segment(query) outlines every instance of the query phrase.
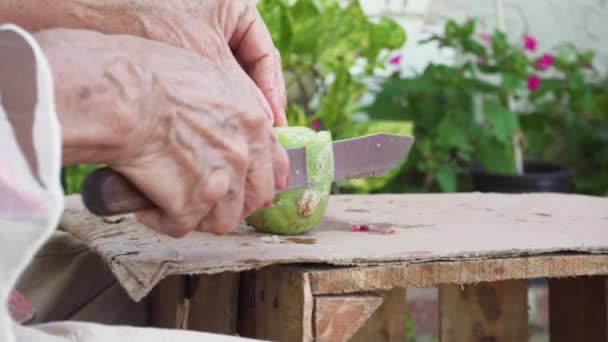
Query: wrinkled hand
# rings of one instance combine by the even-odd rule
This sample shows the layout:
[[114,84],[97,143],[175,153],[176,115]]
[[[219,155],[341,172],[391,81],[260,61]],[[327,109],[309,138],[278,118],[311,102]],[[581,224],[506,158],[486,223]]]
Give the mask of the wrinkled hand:
[[262,93],[239,66],[221,65],[214,61],[165,44],[129,36],[109,36],[98,33],[74,30],[52,30],[35,35],[51,63],[56,87],[57,109],[62,123],[65,164],[76,162],[97,162],[106,164],[123,174],[156,204],[159,208],[137,213],[138,218],[145,224],[167,234],[178,237],[194,230],[223,234],[234,228],[242,218],[272,200],[275,190],[284,188],[288,181],[288,162],[286,154],[277,141],[266,114],[271,111]]
[[87,18],[102,15],[106,20],[101,30],[114,33],[134,34],[149,39],[160,41],[198,53],[218,63],[225,64],[239,63],[262,91],[271,106],[275,125],[286,125],[285,109],[286,95],[279,52],[274,46],[267,28],[257,10],[255,0],[187,0],[177,1],[155,0],[113,0],[109,2],[103,2],[87,0],[79,0],[81,10],[74,13],[83,17],[82,23],[93,22]]

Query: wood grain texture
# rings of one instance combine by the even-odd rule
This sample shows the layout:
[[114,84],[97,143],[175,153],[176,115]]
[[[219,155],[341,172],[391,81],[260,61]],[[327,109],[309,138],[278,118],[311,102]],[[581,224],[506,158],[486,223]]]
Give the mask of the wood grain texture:
[[388,341],[406,341],[406,333],[405,326],[407,309],[406,304],[406,288],[395,288],[389,291],[383,291],[378,293],[384,299],[382,304],[372,315],[366,322],[355,334],[350,341],[353,342],[364,342],[373,341],[377,342]]
[[549,279],[549,306],[550,328],[550,341],[555,342],[578,341],[608,341],[608,305],[607,276],[594,276],[586,277],[555,279]]
[[383,299],[381,296],[370,294],[352,294],[348,295],[338,295],[318,296],[314,298],[315,307],[314,312],[314,323],[315,341],[324,342],[342,342],[349,341],[352,336],[362,327],[374,312],[382,303]]
[[523,280],[510,280],[491,283],[483,283],[475,285],[467,285],[447,284],[439,286],[440,316],[440,342],[475,341],[528,341],[527,290],[527,283]]
[[239,314],[239,320],[238,332],[241,336],[276,341],[313,341],[313,335],[312,321],[313,317],[313,298],[307,273],[280,266],[271,266],[248,274],[240,286],[250,290],[240,292],[240,304],[245,308]]
[[301,267],[309,272],[312,290],[314,294],[335,294],[379,290],[388,290],[395,287],[403,287],[414,286],[418,287],[431,286],[444,283],[462,284],[513,279],[525,279],[549,277],[564,277],[584,275],[608,275],[608,255],[571,254],[495,259],[484,259],[453,261],[441,261],[414,263],[391,264],[363,267]]
[[187,323],[187,316],[188,306],[185,299],[185,276],[171,276],[160,281],[151,293],[149,322],[153,327],[170,328],[177,328],[182,329],[186,327]]
[[226,272],[214,275],[204,275],[198,276],[198,283],[189,304],[188,322],[187,329],[222,334],[236,334],[236,329],[239,287],[239,274],[232,272]]

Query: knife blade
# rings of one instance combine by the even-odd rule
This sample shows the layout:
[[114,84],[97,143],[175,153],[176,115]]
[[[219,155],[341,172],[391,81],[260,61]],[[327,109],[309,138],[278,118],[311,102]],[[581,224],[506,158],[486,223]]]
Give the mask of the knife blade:
[[[408,136],[385,133],[377,133],[348,139],[334,141],[332,145],[334,160],[334,183],[351,179],[382,175],[391,170],[408,156],[415,139],[413,136]],[[86,177],[83,183],[81,194],[85,205],[89,211],[99,216],[109,216],[130,213],[141,210],[153,208],[156,206],[121,174],[108,167],[104,167],[94,171]],[[285,191],[307,186],[306,147],[286,148],[290,164],[290,182]]]

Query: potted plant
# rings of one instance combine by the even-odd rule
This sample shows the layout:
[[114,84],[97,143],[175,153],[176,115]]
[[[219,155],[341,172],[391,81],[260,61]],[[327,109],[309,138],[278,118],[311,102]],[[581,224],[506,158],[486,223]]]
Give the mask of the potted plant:
[[525,192],[542,191],[567,192],[573,174],[569,162],[547,152],[559,142],[576,149],[569,139],[574,132],[588,136],[598,136],[598,132],[582,132],[582,126],[592,127],[588,112],[598,100],[598,82],[592,78],[594,70],[588,67],[594,58],[592,53],[579,51],[566,44],[555,54],[536,54],[536,43],[532,37],[524,36],[522,44],[511,44],[504,33],[496,29],[491,35],[475,33],[475,20],[471,19],[460,25],[453,21],[448,21],[442,35],[433,36],[422,43],[438,43],[440,47],[452,49],[456,54],[456,61],[451,65],[430,64],[421,74],[405,78],[395,74],[388,78],[367,111],[374,118],[401,117],[414,122],[417,140],[409,167],[391,185],[394,190],[409,191],[454,191],[465,190],[508,192]]

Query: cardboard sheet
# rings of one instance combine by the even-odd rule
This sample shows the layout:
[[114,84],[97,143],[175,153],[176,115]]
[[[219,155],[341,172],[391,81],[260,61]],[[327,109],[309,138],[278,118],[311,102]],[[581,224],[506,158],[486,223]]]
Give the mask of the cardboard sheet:
[[339,195],[332,197],[324,221],[313,232],[299,236],[274,236],[256,233],[249,227],[242,225],[231,234],[224,236],[195,232],[179,240],[158,234],[140,224],[130,215],[118,218],[105,219],[93,216],[83,206],[78,195],[67,198],[62,227],[86,242],[105,259],[122,285],[134,300],[140,300],[165,276],[175,274],[205,274],[252,269],[272,264],[287,263],[319,263],[341,265],[370,265],[390,262],[394,263],[536,255],[555,252],[608,253],[608,198],[557,194],[527,194],[523,195],[464,193],[458,194],[390,195]]

